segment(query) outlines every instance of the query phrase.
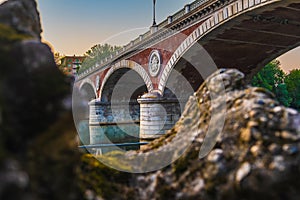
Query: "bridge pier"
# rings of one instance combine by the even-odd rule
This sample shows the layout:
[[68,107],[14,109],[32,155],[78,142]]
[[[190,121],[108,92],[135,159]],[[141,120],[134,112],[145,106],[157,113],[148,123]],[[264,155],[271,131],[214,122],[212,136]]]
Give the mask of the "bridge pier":
[[106,102],[101,102],[98,98],[89,102],[89,123],[90,145],[117,143],[139,142],[148,141],[164,135],[167,130],[171,129],[178,120],[181,114],[180,105],[176,98],[170,98],[162,97],[157,93],[148,93],[133,102],[120,102],[116,103]]
[[145,141],[152,140],[161,136],[165,134],[165,131],[170,130],[178,120],[181,114],[180,105],[177,99],[171,98],[166,98],[162,97],[157,93],[147,93],[142,96],[138,101],[140,105],[140,141]]
[[90,145],[105,143],[104,137],[104,132],[100,127],[102,123],[103,123],[108,120],[104,117],[104,112],[106,109],[106,105],[96,99],[93,100],[89,102],[89,123],[90,141]]
[[138,127],[139,119],[139,104],[136,102],[120,102],[116,103],[106,102],[102,102],[98,99],[90,101],[89,106],[90,111],[89,116],[90,145],[99,144],[122,143],[131,142],[139,142],[139,125]]

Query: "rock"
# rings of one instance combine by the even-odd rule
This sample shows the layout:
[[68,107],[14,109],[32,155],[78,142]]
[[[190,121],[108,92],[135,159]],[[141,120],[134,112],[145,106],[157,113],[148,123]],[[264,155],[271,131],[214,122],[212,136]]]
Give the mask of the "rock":
[[241,140],[245,142],[249,142],[251,138],[251,129],[247,128],[243,129],[242,128],[240,136]]
[[[15,162],[7,162],[8,158],[0,160],[0,199],[82,199],[82,195],[87,198],[102,199],[253,199],[300,199],[300,167],[299,139],[300,131],[300,114],[296,111],[280,106],[271,93],[261,88],[253,88],[244,84],[244,74],[234,69],[220,70],[211,75],[187,102],[186,108],[177,124],[164,136],[154,141],[138,152],[129,152],[124,155],[130,160],[135,155],[144,155],[136,169],[142,168],[145,160],[154,163],[168,162],[166,167],[157,171],[140,174],[130,174],[116,171],[103,165],[87,154],[80,160],[74,154],[76,147],[73,135],[61,131],[64,124],[71,126],[72,122],[70,117],[64,120],[58,119],[59,104],[65,93],[65,88],[60,88],[65,82],[56,69],[50,48],[40,41],[41,28],[36,3],[32,0],[10,0],[0,6],[0,28],[8,33],[0,35],[2,37],[16,36],[0,44],[0,56],[4,63],[0,75],[1,93],[0,97],[1,119],[1,148],[5,147],[4,152],[0,148],[0,158],[15,154]],[[199,160],[199,152],[207,138],[215,145],[208,155]],[[188,148],[169,153],[172,141],[179,147],[188,144]],[[220,123],[223,117],[220,112],[212,112],[223,107],[227,108],[224,124]],[[208,122],[211,122],[212,135],[207,136]],[[212,103],[210,93],[220,93]],[[150,153],[157,153],[161,157],[149,158]],[[173,163],[172,157],[180,154],[182,156]],[[110,162],[121,163],[118,159],[109,159]],[[56,126],[51,122],[58,118]],[[219,84],[220,79],[224,81],[223,86]],[[80,188],[85,191],[80,195]],[[127,167],[126,162],[121,165]],[[14,185],[12,190],[8,186]],[[223,131],[218,135],[219,130]]]
[[283,131],[281,132],[281,136],[284,140],[285,139],[296,141],[300,139],[300,134],[294,134],[288,131]]
[[260,151],[260,146],[259,145],[255,145],[253,146],[252,146],[250,150],[251,152],[255,157],[259,155]]
[[297,154],[299,151],[299,147],[295,144],[284,144],[283,147],[283,149],[287,154],[292,155]]
[[[144,165],[166,162],[172,163],[160,170],[136,175],[124,173],[121,177],[127,176],[125,183],[120,176],[120,172],[108,177],[102,174],[103,166],[99,169],[97,180],[101,180],[101,184],[89,182],[96,191],[100,188],[110,188],[112,184],[118,192],[113,192],[109,189],[101,190],[96,194],[104,199],[120,199],[120,194],[126,199],[204,199],[208,200],[221,199],[300,199],[300,193],[298,189],[300,183],[300,161],[299,142],[298,138],[300,134],[300,116],[298,112],[279,105],[272,94],[263,88],[255,88],[245,85],[243,79],[244,75],[234,69],[221,70],[214,73],[206,80],[189,100],[181,117],[174,127],[163,136],[150,143],[137,152],[128,152],[122,155],[129,160],[120,162],[118,152],[116,157],[104,156],[102,157],[128,167],[131,158],[141,155],[135,170],[140,170]],[[215,144],[206,156],[199,158],[199,153],[207,137]],[[219,123],[222,119],[221,112],[212,113],[215,108],[221,108],[222,100],[226,101],[226,113],[224,125]],[[222,131],[219,135],[208,136],[204,130],[208,130],[208,121],[213,132]],[[189,143],[188,149],[171,152],[169,148],[182,146]],[[211,92],[221,92],[213,103],[209,97]],[[225,93],[222,93],[222,87],[218,84],[218,80],[224,80]],[[172,158],[182,152],[182,156],[173,163]],[[88,176],[95,171],[88,171],[84,168],[83,172]],[[151,153],[157,157],[150,157]],[[215,127],[221,125],[221,129]],[[207,88],[208,83],[212,84]],[[105,194],[110,193],[109,197]],[[111,182],[112,179],[117,181]]]
[[42,30],[41,27],[39,14],[36,8],[36,4],[35,0],[9,0],[0,5],[0,24],[4,24],[16,30],[20,33],[28,35],[33,37],[34,38],[41,39],[40,34]]
[[[41,42],[41,28],[39,14],[34,0],[9,0],[0,5],[0,58],[1,62],[0,75],[0,177],[0,199],[18,199],[22,200],[35,199],[82,199],[78,191],[78,187],[74,186],[72,178],[76,178],[74,170],[75,165],[80,159],[76,150],[73,120],[70,114],[66,124],[60,126],[58,130],[52,132],[56,120],[61,121],[64,111],[62,102],[70,90],[70,84],[57,68],[54,61],[54,57],[49,46]],[[55,133],[60,140],[59,145],[55,144]],[[66,127],[73,132],[64,133]],[[64,137],[69,138],[64,141]],[[72,142],[72,147],[68,146]]]
[[[29,199],[33,197],[29,194],[25,194],[19,191],[26,190],[27,187],[28,189],[29,183],[29,177],[27,173],[21,169],[20,163],[17,160],[7,159],[3,161],[3,166],[1,170],[0,171],[0,177],[1,181],[0,186],[0,195],[1,199],[22,199],[25,197]],[[11,190],[16,190],[12,193]]]
[[241,166],[238,170],[236,174],[236,178],[235,178],[237,182],[243,181],[241,180],[243,179],[250,173],[251,169],[251,165],[247,162],[246,162],[241,165]]
[[281,106],[277,106],[272,110],[276,113],[278,113],[282,111],[283,110]]
[[[147,155],[152,152],[165,152],[169,144],[175,140],[177,135],[182,135],[180,144],[184,144],[186,139],[193,142],[178,160],[167,167],[155,172],[139,175],[137,180],[135,175],[130,176],[134,183],[130,185],[134,194],[134,199],[141,197],[153,199],[262,199],[268,198],[273,199],[296,199],[300,198],[300,192],[297,188],[300,184],[300,161],[299,144],[300,126],[299,115],[296,111],[280,106],[271,93],[261,88],[253,88],[243,84],[243,76],[238,70],[228,69],[216,72],[201,85],[199,89],[189,101],[181,118],[172,129],[164,137],[160,138],[145,146],[144,150],[137,153],[145,153],[145,160],[149,159]],[[207,130],[212,111],[210,107],[212,103],[208,97],[211,91],[205,86],[209,82],[215,84],[221,79],[225,79],[224,85],[225,93],[219,96],[217,100],[226,99],[226,120],[215,146],[206,157],[199,159],[199,151],[205,140],[206,134],[201,130]],[[211,85],[212,92],[220,92],[220,86]],[[221,117],[218,112],[212,124],[217,124]],[[124,155],[133,156],[135,152],[131,152]],[[214,107],[220,106],[216,100]],[[124,185],[125,189],[129,185]]]
[[220,161],[223,157],[223,150],[221,149],[216,149],[212,151],[211,151],[207,157],[207,160],[211,162],[216,162]]
[[49,46],[41,42],[40,37],[41,29],[39,15],[36,6],[35,0],[10,0],[0,5],[0,31],[5,31],[9,33],[1,35],[0,56],[5,67],[1,67],[1,78],[0,82],[1,88],[1,92],[2,113],[2,130],[7,135],[5,143],[5,147],[11,151],[16,152],[22,152],[28,141],[38,133],[49,126],[55,119],[62,107],[62,103],[63,99],[69,91],[69,87],[64,76],[59,72],[54,61],[54,57]]
[[271,144],[268,148],[271,154],[272,153],[274,155],[276,155],[280,153],[281,149],[281,148],[278,144],[272,143],[274,144]]
[[284,171],[286,168],[284,161],[284,157],[282,156],[275,156],[272,162],[269,167],[270,167],[271,170],[275,170]]
[[287,112],[291,115],[297,115],[298,111],[297,113],[297,110],[291,108],[287,108]]

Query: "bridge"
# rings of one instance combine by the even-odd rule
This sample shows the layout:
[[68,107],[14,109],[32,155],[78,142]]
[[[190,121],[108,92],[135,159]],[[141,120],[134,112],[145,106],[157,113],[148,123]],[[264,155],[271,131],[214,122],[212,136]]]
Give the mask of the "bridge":
[[196,90],[207,76],[215,71],[216,67],[221,68],[236,68],[245,73],[249,79],[269,62],[300,44],[300,0],[196,0],[162,22],[151,27],[149,31],[128,43],[120,50],[80,74],[76,77],[75,86],[80,97],[85,100],[87,108],[89,101],[90,144],[99,144],[105,140],[97,129],[108,124],[124,124],[124,132],[135,132],[125,127],[126,124],[136,125],[139,133],[132,134],[133,138],[138,137],[142,140],[149,140],[163,135],[166,129],[170,129],[179,118],[184,104],[189,96]]

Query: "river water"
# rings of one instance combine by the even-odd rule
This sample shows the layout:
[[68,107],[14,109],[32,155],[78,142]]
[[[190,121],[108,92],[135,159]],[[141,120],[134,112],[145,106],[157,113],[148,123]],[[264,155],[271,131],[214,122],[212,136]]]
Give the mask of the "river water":
[[101,151],[102,154],[116,150],[126,151],[131,150],[135,150],[139,149],[139,145],[121,146],[122,147],[112,146],[108,145],[114,144],[135,143],[139,143],[139,124],[131,123],[117,123],[119,124],[113,123],[109,123],[98,125],[89,125],[89,120],[81,120],[78,125],[78,132],[81,144],[85,146],[90,145],[106,145],[110,147],[92,148],[87,148],[91,154],[93,153]]

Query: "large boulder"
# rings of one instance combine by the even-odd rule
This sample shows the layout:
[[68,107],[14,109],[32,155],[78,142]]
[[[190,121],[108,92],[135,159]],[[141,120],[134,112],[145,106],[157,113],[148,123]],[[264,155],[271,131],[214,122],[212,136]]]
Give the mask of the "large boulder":
[[37,6],[35,0],[9,0],[0,5],[0,24],[4,24],[21,33],[40,39],[40,34],[42,31],[41,27],[39,14],[36,8]]
[[[0,5],[0,117],[0,199],[44,199],[47,194],[49,199],[80,199],[80,195],[76,195],[78,190],[69,177],[59,179],[55,177],[63,177],[68,171],[72,176],[74,163],[79,156],[73,151],[76,147],[76,132],[70,114],[67,122],[60,118],[63,111],[63,100],[70,91],[70,85],[58,69],[54,61],[54,57],[49,46],[41,42],[41,28],[39,14],[34,0],[9,0]],[[56,121],[66,123],[54,131],[50,129]],[[55,135],[62,141],[61,150],[57,147]],[[48,194],[57,192],[64,193],[57,196]],[[50,172],[56,176],[44,176]],[[40,174],[36,175],[34,170],[39,170]],[[59,153],[53,151],[59,149]],[[72,146],[66,145],[71,142]]]
[[39,133],[50,125],[55,119],[62,107],[62,100],[69,90],[64,77],[57,68],[55,63],[53,54],[49,46],[41,42],[40,38],[41,30],[39,14],[36,7],[36,2],[33,0],[10,0],[0,5],[0,52],[1,64],[0,75],[1,111],[2,118],[0,126],[5,138],[5,145],[8,150],[15,152],[22,152],[27,143],[31,140],[33,136]]
[[[218,71],[209,77],[189,101],[180,120],[166,136],[153,142],[145,151],[151,151],[152,147],[164,148],[164,141],[172,142],[172,138],[177,133],[190,138],[196,123],[198,131],[190,147],[183,154],[181,158],[168,167],[154,173],[137,177],[137,195],[143,199],[243,199],[300,199],[300,193],[298,189],[300,185],[300,114],[295,110],[281,106],[275,99],[273,95],[264,89],[249,87],[243,83],[244,75],[239,71],[232,69]],[[212,106],[216,108],[221,107],[224,99],[226,111],[224,126],[220,134],[216,137],[217,141],[214,147],[207,156],[199,159],[199,151],[205,140],[206,134],[210,120],[214,120],[209,126],[215,126],[224,116],[218,115],[213,119],[212,114]],[[217,80],[223,80],[225,92],[211,102],[211,92],[220,90],[220,86]]]
[[[112,153],[98,158],[112,164],[117,163],[128,168],[133,157],[141,155],[136,171],[151,159],[150,164],[163,162],[177,155],[178,151],[171,153],[170,148],[174,143],[176,147],[184,146],[186,142],[190,142],[190,146],[183,153],[180,158],[165,168],[151,173],[132,175],[127,179],[131,182],[124,182],[119,173],[113,173],[109,178],[104,175],[105,170],[101,164],[98,173],[95,166],[90,166],[90,170],[85,170],[81,172],[91,179],[91,174],[101,182],[97,183],[83,179],[90,184],[96,193],[95,198],[97,194],[107,199],[122,199],[120,193],[124,194],[124,198],[137,199],[242,199],[300,199],[300,193],[298,189],[300,184],[300,114],[295,110],[281,106],[274,98],[273,94],[262,88],[256,88],[245,85],[244,80],[244,74],[234,69],[221,70],[214,73],[204,82],[196,93],[190,98],[180,119],[173,128],[164,136],[150,143],[139,152],[117,153]],[[110,192],[104,183],[111,185],[113,179],[116,193]],[[205,141],[212,141],[212,150],[203,148]],[[157,160],[149,156],[156,153]],[[213,98],[213,93],[220,94]],[[224,84],[219,84],[221,79]],[[215,108],[219,112],[213,112]],[[212,130],[209,134],[208,130]]]

